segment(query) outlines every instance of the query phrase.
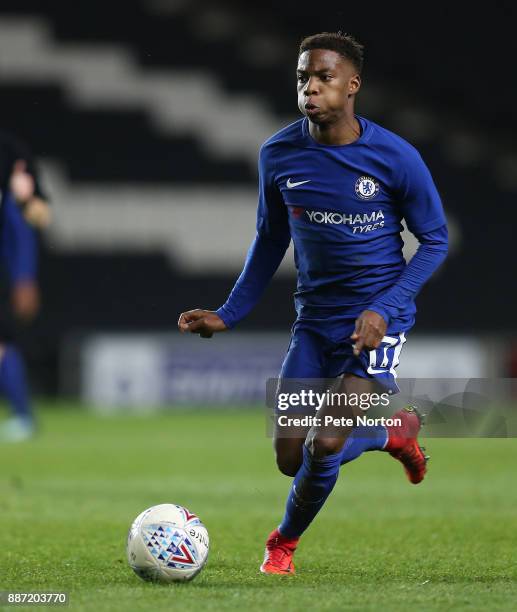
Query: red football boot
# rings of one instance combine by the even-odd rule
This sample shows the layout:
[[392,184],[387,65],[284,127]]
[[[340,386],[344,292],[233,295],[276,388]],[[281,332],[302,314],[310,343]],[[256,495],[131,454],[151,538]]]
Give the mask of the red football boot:
[[394,414],[392,418],[398,418],[402,421],[400,426],[387,426],[388,436],[388,441],[384,450],[389,452],[392,456],[401,462],[411,483],[416,484],[420,483],[423,479],[427,470],[426,464],[429,459],[423,452],[426,448],[419,446],[417,438],[420,429],[423,423],[423,416],[412,406],[408,406]]
[[261,572],[267,574],[276,574],[291,575],[295,573],[293,561],[293,556],[296,549],[299,538],[292,539],[284,538],[276,528],[269,536],[267,540],[266,545],[264,560],[260,568]]

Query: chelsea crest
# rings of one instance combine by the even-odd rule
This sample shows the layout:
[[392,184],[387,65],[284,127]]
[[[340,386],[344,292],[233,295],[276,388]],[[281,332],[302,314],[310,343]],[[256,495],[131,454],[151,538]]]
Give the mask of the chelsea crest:
[[374,198],[378,194],[379,190],[379,183],[373,178],[369,176],[362,176],[358,178],[355,184],[355,192],[357,196],[364,200],[368,200]]

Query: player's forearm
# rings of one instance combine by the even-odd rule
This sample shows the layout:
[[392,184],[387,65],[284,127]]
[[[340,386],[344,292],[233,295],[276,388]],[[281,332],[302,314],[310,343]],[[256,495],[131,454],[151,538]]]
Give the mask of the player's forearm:
[[281,262],[289,245],[289,239],[275,240],[258,233],[249,250],[243,270],[227,300],[223,306],[216,311],[228,328],[232,328],[240,321],[247,316],[256,304]]
[[3,203],[4,209],[4,218],[1,226],[0,237],[1,246],[0,253],[0,262],[5,268],[8,274],[11,285],[36,282],[37,274],[37,241],[35,231],[26,223],[13,198],[7,193]]
[[37,242],[35,231],[23,221],[15,225],[10,226],[11,231],[9,239],[6,242],[6,246],[9,250],[4,251],[3,259],[6,267],[11,285],[23,284],[36,282],[38,273],[38,263]]
[[444,225],[436,230],[417,236],[420,242],[417,252],[411,260],[393,287],[367,309],[372,310],[383,316],[387,323],[407,306],[446,258],[448,250],[448,238],[447,227]]
[[16,251],[3,257],[3,262],[7,272],[10,284],[12,286],[37,282],[37,256],[31,249],[28,251],[19,253],[18,248]]

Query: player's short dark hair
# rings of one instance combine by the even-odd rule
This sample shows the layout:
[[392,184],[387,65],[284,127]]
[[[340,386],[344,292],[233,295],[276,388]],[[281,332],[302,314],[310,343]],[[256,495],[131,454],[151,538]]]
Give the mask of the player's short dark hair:
[[353,64],[357,71],[361,73],[363,65],[363,46],[353,36],[339,32],[324,32],[306,37],[302,41],[299,48],[299,55],[306,51],[314,49],[323,49],[335,51]]

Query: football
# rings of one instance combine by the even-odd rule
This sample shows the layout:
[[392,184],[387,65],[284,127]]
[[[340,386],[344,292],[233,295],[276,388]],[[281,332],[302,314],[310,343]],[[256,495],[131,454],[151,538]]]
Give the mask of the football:
[[207,530],[199,518],[183,506],[166,503],[148,508],[138,515],[130,527],[127,540],[127,557],[129,565],[140,578],[147,581],[168,583],[191,580],[201,571],[207,560],[209,548],[209,538]]

